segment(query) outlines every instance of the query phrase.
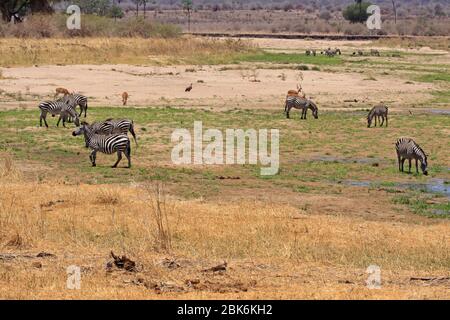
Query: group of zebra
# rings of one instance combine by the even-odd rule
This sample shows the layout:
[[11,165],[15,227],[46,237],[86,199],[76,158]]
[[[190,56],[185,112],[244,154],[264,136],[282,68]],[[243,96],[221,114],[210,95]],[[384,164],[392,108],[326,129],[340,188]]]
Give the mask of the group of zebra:
[[[87,115],[88,104],[87,97],[79,94],[74,93],[64,95],[63,97],[53,101],[44,101],[39,104],[40,114],[40,125],[42,128],[42,119],[44,122],[46,127],[48,128],[48,124],[46,120],[47,115],[50,114],[54,117],[57,115],[60,115],[57,124],[58,127],[62,119],[64,128],[66,122],[74,122],[78,126],[80,125],[79,116],[80,118],[84,111],[84,117],[88,116]],[[78,114],[75,109],[78,105],[80,108],[80,113]]]
[[[96,167],[96,156],[97,152],[108,154],[117,153],[118,159],[112,168],[116,168],[122,158],[122,153],[124,153],[128,160],[128,168],[131,168],[131,143],[126,133],[130,132],[137,146],[137,139],[135,134],[133,121],[128,119],[121,119],[115,120],[111,118],[104,121],[91,124],[84,122],[80,123],[79,119],[83,113],[86,118],[88,108],[87,97],[79,94],[65,94],[63,97],[53,101],[44,101],[39,104],[40,114],[40,124],[41,128],[43,119],[45,124],[48,129],[48,125],[46,118],[49,113],[53,116],[59,115],[57,127],[62,119],[64,128],[66,122],[73,122],[78,128],[71,135],[76,136],[83,135],[85,140],[85,147],[91,149],[90,158],[92,166]],[[77,105],[81,108],[79,115],[76,110]]]
[[[418,174],[418,160],[421,164],[421,169],[424,175],[428,175],[427,167],[428,165],[426,153],[423,150],[413,139],[404,137],[397,140],[395,145],[398,161],[399,171],[404,172],[404,163],[407,159],[409,162],[409,173],[411,173],[411,164],[412,160],[415,160],[416,167],[416,171]],[[311,109],[315,119],[318,119],[318,109],[316,104],[311,100],[306,98],[304,93],[300,97],[301,90],[301,86],[298,86],[298,91],[292,90],[288,92],[285,103],[284,112],[287,118],[290,118],[289,113],[292,108],[303,110],[302,111],[301,119],[306,119],[307,110]],[[381,128],[385,123],[388,127],[388,118],[389,108],[384,105],[375,105],[369,112],[367,117],[368,127],[369,129],[374,121],[375,123],[375,128],[377,125],[377,121]]]
[[[341,55],[342,53],[340,49],[338,48],[333,49],[329,48],[320,52],[321,55],[325,55],[329,57],[333,57],[337,55]],[[372,56],[376,56],[380,57],[381,56],[380,51],[375,49],[371,49],[368,55]],[[316,56],[317,54],[317,50],[313,49],[309,49],[304,52],[308,56]],[[358,50],[358,51],[352,53],[352,56],[364,56],[365,54],[362,50]]]
[[[338,48],[333,49],[329,48],[320,52],[321,55],[325,55],[329,57],[332,57],[336,55],[341,55],[342,53],[340,49]],[[305,52],[307,56],[315,56],[317,55],[317,51],[314,49],[309,49]]]

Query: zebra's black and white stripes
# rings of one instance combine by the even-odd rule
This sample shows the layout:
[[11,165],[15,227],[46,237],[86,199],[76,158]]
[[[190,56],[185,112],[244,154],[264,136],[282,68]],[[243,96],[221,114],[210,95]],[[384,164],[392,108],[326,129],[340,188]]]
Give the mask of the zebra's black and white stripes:
[[49,113],[53,116],[60,115],[58,120],[57,125],[58,127],[62,118],[63,122],[63,126],[65,127],[65,123],[69,117],[73,118],[76,125],[77,126],[81,125],[80,124],[78,115],[68,99],[63,98],[56,101],[47,101],[41,102],[38,106],[40,110],[40,126],[42,126],[42,120],[44,120],[45,125],[48,129],[48,124],[46,120],[47,114]]
[[125,119],[108,119],[103,122],[93,124],[92,127],[95,133],[104,135],[117,134],[121,133],[122,134],[127,134],[129,131],[133,137],[137,146],[137,140],[136,135],[134,129],[134,124],[133,120]]
[[73,99],[75,106],[79,106],[80,108],[79,118],[80,117],[81,117],[84,111],[84,115],[85,119],[87,115],[88,104],[88,100],[86,96],[79,94],[74,93],[74,94],[71,95],[72,100]]
[[92,166],[96,167],[96,153],[101,152],[107,154],[112,154],[117,152],[118,158],[116,162],[112,167],[116,168],[122,158],[122,153],[124,153],[128,160],[128,168],[131,168],[131,145],[130,140],[126,134],[121,134],[103,135],[94,133],[93,128],[86,123],[83,123],[81,127],[72,133],[73,136],[84,135],[86,146],[92,150],[90,156]]
[[422,162],[421,163],[421,169],[424,175],[428,175],[427,167],[428,165],[427,160],[427,156],[423,150],[413,139],[405,137],[398,139],[395,145],[396,150],[398,159],[399,171],[404,172],[404,163],[407,158],[409,162],[409,173],[411,173],[411,162],[414,158],[416,165],[416,171],[418,174],[418,161]]
[[369,113],[367,118],[368,122],[368,128],[370,128],[372,123],[373,119],[375,119],[375,128],[377,125],[377,119],[379,124],[381,122],[380,126],[381,128],[386,120],[386,128],[388,125],[388,107],[384,105],[377,105],[372,108]]
[[309,109],[311,109],[314,117],[316,119],[318,119],[318,109],[316,105],[313,101],[296,96],[287,96],[286,99],[285,104],[285,108],[286,118],[290,118],[289,114],[291,109],[293,108],[302,110],[302,114],[301,119],[306,119],[307,111]]

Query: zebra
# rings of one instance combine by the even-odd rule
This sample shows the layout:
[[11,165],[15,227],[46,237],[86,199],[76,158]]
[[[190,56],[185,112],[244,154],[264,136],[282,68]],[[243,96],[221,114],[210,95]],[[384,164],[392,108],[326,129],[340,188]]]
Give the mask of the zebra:
[[92,150],[89,156],[93,167],[96,167],[96,156],[97,152],[101,152],[107,154],[112,154],[117,152],[118,159],[112,168],[116,168],[122,158],[122,153],[124,153],[128,160],[128,168],[131,168],[131,145],[130,140],[126,134],[120,134],[104,135],[96,134],[91,126],[87,123],[83,122],[81,126],[77,130],[73,131],[72,135],[75,136],[84,135],[86,145]]
[[379,50],[373,49],[371,49],[370,54],[372,56],[376,56],[380,57],[380,53]]
[[65,124],[69,117],[72,117],[76,126],[80,126],[80,123],[78,115],[73,107],[70,103],[69,99],[63,99],[65,98],[54,101],[47,101],[41,102],[38,106],[40,110],[40,125],[42,128],[42,120],[44,120],[45,125],[48,129],[48,124],[46,120],[47,114],[50,113],[54,117],[55,115],[59,115],[59,120],[58,118],[57,126],[59,126],[60,121],[63,120],[63,126],[66,127]]
[[372,123],[372,121],[375,117],[375,128],[377,125],[377,118],[379,123],[380,122],[381,122],[380,127],[382,127],[384,123],[385,119],[386,121],[386,127],[388,127],[388,107],[384,105],[377,105],[372,108],[369,113],[367,117],[368,124],[368,128],[370,128]]
[[87,97],[83,95],[75,93],[73,93],[69,95],[66,95],[66,98],[72,99],[71,100],[75,109],[77,105],[78,107],[79,105],[80,109],[79,117],[81,117],[84,111],[84,115],[85,119],[87,117],[88,101]]
[[404,172],[404,163],[407,158],[409,161],[409,173],[411,173],[411,160],[414,159],[416,164],[416,173],[419,173],[418,168],[418,161],[422,162],[421,163],[421,169],[424,175],[428,175],[427,166],[428,166],[427,161],[427,156],[423,150],[413,139],[404,137],[398,139],[395,145],[398,161],[399,171]]
[[93,128],[95,133],[104,135],[117,134],[127,134],[129,131],[133,137],[137,147],[138,146],[136,135],[134,129],[134,124],[133,120],[125,119],[114,119],[110,118],[102,122],[93,124]]
[[287,118],[289,119],[290,118],[289,113],[292,108],[300,109],[302,110],[302,114],[301,119],[306,119],[307,111],[309,109],[311,109],[314,117],[316,119],[318,119],[318,109],[316,105],[313,101],[296,96],[287,96],[286,99],[285,105],[285,109],[284,113],[285,113]]
[[333,57],[337,54],[341,55],[342,54],[341,50],[337,48],[332,50],[333,49],[329,48],[328,49],[322,52],[322,54],[324,54],[328,56],[329,57]]

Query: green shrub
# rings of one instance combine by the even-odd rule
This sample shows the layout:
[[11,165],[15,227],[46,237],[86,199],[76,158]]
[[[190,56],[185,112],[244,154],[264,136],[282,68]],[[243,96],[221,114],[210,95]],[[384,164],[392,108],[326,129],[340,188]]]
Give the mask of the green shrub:
[[367,12],[367,8],[372,4],[368,2],[363,2],[360,4],[353,4],[348,6],[343,12],[343,16],[344,18],[352,23],[363,23],[367,21],[370,15]]

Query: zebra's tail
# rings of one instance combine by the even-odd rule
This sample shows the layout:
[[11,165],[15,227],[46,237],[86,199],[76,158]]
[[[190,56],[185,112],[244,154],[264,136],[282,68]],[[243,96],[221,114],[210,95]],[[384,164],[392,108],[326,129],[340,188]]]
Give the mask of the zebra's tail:
[[133,122],[132,120],[131,125],[129,130],[133,137],[137,147],[138,147],[138,145],[136,135],[134,129],[134,120]]

